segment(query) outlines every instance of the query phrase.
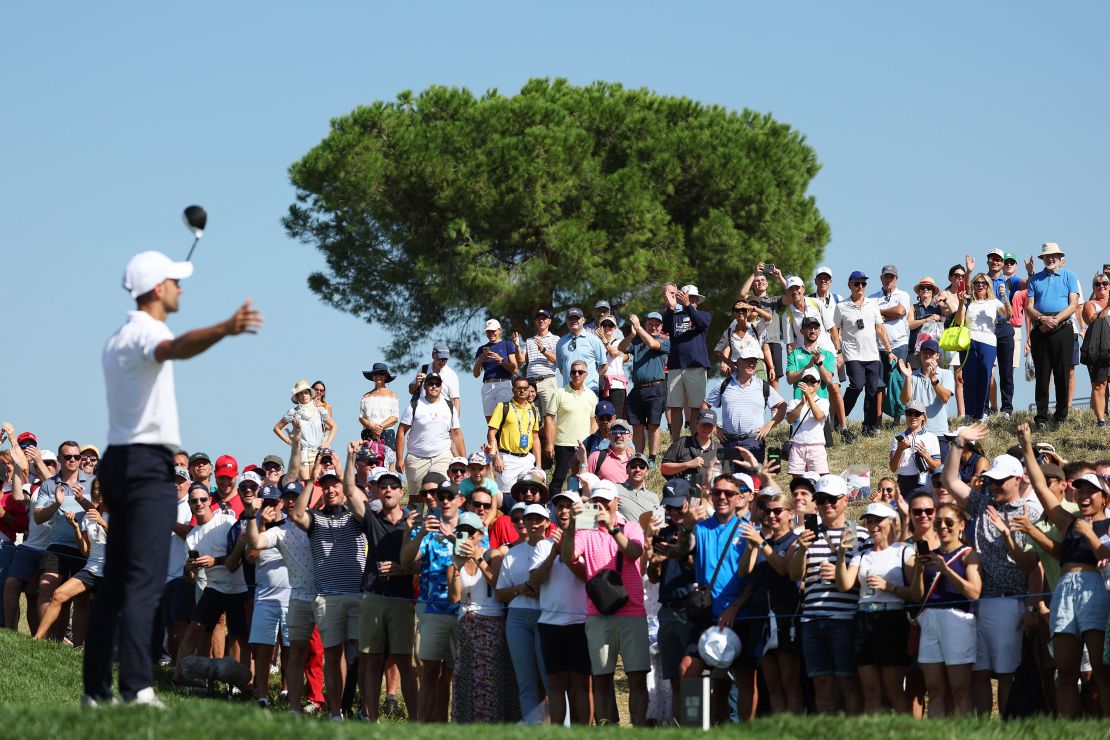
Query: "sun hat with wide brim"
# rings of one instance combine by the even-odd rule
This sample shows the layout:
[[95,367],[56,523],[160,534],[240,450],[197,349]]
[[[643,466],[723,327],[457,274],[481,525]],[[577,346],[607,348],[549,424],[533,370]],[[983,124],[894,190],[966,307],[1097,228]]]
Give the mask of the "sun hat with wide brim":
[[373,375],[380,373],[385,374],[387,383],[392,382],[395,378],[395,376],[389,372],[388,367],[385,363],[377,362],[373,364],[371,369],[362,373],[365,378],[369,380],[373,380]]
[[1048,256],[1053,256],[1064,257],[1065,253],[1062,251],[1057,243],[1047,242],[1042,244],[1041,252],[1039,256],[1042,260]]
[[920,290],[922,286],[928,286],[932,288],[934,292],[938,292],[939,288],[933,278],[929,276],[925,276],[917,284],[914,289],[916,291]]
[[312,398],[315,398],[316,393],[312,386],[305,378],[297,381],[291,392],[291,401],[294,403],[298,403],[297,397],[299,393],[307,390],[312,394]]

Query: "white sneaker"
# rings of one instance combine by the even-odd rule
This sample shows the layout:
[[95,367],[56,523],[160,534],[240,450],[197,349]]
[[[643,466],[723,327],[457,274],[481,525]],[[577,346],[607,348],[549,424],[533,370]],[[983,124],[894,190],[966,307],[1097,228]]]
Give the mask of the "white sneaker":
[[89,695],[83,695],[81,699],[80,704],[81,708],[86,709],[95,709],[99,707],[100,703],[95,699]]
[[309,701],[305,705],[302,711],[306,714],[312,715],[319,711],[320,707],[313,702]]
[[139,691],[134,698],[128,703],[132,705],[147,706],[157,709],[166,709],[165,705],[156,695],[152,687],[148,687]]
[[341,715],[331,715],[330,717],[330,721],[333,722],[342,722],[344,721],[344,717],[340,714]]

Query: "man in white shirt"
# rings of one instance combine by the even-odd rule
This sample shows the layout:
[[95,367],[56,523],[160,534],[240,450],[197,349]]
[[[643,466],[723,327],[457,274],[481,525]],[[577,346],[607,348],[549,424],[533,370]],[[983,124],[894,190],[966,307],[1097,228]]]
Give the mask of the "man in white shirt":
[[174,453],[181,445],[173,377],[173,360],[196,357],[224,337],[256,332],[264,319],[248,300],[228,320],[175,337],[164,321],[178,310],[182,291],[179,281],[192,275],[192,263],[174,262],[158,251],[135,254],[124,271],[123,286],[137,302],[126,323],[107,341],[102,357],[109,409],[108,446],[98,468],[101,490],[112,515],[105,570],[90,616],[89,634],[100,636],[85,646],[83,706],[93,707],[112,698],[112,669],[115,641],[107,637],[119,633],[119,688],[124,701],[162,707],[152,688],[152,629],[170,555],[165,538],[174,525],[176,502],[174,491]]
[[[898,270],[894,264],[883,265],[881,276],[883,289],[869,296],[877,301],[878,305],[893,352],[900,360],[909,361],[909,317],[912,312],[912,300],[907,292],[897,288]],[[885,362],[883,366],[883,374],[884,388],[890,381],[891,363]],[[884,391],[880,389],[878,399],[880,411],[882,407]]]
[[850,297],[836,305],[830,333],[837,352],[837,364],[845,367],[850,383],[844,395],[845,414],[850,414],[860,394],[866,389],[864,407],[863,432],[865,436],[874,436],[877,432],[881,417],[881,400],[879,392],[885,386],[878,346],[880,340],[886,351],[886,362],[892,362],[895,357],[877,302],[864,296],[868,278],[862,271],[853,271],[849,277]]
[[396,442],[397,471],[406,475],[410,495],[415,495],[425,475],[433,471],[445,475],[453,456],[465,456],[465,448],[458,417],[453,408],[442,396],[443,380],[438,374],[429,373],[423,380],[424,395],[402,411]]
[[416,394],[420,389],[427,374],[435,374],[439,375],[443,383],[441,395],[453,405],[456,416],[461,415],[461,405],[460,382],[459,377],[455,371],[449,367],[450,351],[447,344],[440,342],[433,347],[432,356],[432,362],[428,367],[428,373],[418,373],[414,380],[408,385],[409,394]]

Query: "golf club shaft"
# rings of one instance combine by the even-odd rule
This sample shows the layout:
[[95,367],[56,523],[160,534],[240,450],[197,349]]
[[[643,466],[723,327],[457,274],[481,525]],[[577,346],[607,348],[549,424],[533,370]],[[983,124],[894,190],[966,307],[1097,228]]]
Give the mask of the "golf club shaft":
[[191,261],[191,258],[196,246],[199,241],[199,237],[196,237],[190,249],[186,258],[186,261]]

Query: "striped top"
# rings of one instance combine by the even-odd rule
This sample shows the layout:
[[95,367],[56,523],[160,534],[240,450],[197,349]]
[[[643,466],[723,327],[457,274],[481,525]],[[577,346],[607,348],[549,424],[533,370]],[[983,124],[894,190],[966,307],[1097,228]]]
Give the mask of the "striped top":
[[[801,622],[817,619],[853,619],[858,607],[859,595],[858,590],[843,592],[838,590],[834,580],[822,581],[819,568],[823,562],[836,563],[836,549],[839,545],[843,528],[822,528],[814,542],[806,553],[805,573],[803,581],[805,586]],[[865,528],[857,525],[856,531],[857,547],[847,553],[846,559],[849,563],[853,556],[860,556],[871,551],[872,546]]]
[[538,338],[542,339],[546,351],[555,354],[559,337],[549,332],[548,334],[542,337],[535,335],[527,339],[524,343],[526,351],[527,373],[527,379],[538,380],[554,377],[556,370],[555,365],[542,354],[537,347],[535,340]]
[[314,569],[314,581],[317,594],[360,594],[363,574],[365,569],[367,548],[366,541],[358,521],[345,505],[326,510],[309,510],[311,523],[308,532]]

